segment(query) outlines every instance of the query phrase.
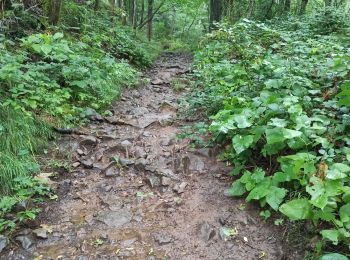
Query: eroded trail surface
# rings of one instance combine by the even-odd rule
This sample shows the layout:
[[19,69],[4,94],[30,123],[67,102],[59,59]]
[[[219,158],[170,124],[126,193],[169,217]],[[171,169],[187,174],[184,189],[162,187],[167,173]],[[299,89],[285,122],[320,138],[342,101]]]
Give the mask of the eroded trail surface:
[[63,174],[64,178],[57,181],[60,197],[59,201],[46,204],[40,220],[46,229],[52,229],[52,234],[44,230],[41,239],[31,230],[23,230],[17,237],[18,248],[14,247],[3,259],[147,259],[192,259],[279,259],[283,257],[281,235],[273,226],[267,224],[258,216],[259,212],[253,206],[245,205],[243,200],[224,197],[224,191],[232,181],[228,175],[230,169],[215,159],[211,149],[191,149],[187,140],[179,140],[175,137],[186,122],[177,117],[178,99],[182,94],[175,93],[169,85],[172,78],[182,76],[188,71],[191,60],[187,55],[173,54],[164,54],[148,72],[152,82],[147,86],[132,90],[125,90],[121,98],[112,109],[114,115],[106,118],[97,115],[93,116],[94,121],[82,130],[88,135],[70,135],[62,138],[60,151],[72,155],[71,172]]

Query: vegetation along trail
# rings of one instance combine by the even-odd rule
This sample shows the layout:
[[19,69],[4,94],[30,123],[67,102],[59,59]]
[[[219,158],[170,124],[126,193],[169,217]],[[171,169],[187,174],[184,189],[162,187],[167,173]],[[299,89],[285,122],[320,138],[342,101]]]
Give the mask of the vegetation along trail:
[[350,0],[91,0],[0,0],[0,260],[116,259],[159,260],[273,259],[283,260],[350,260]]
[[244,200],[228,198],[223,193],[229,184],[228,169],[224,163],[217,162],[213,155],[213,149],[192,149],[186,139],[180,140],[175,137],[186,122],[177,116],[178,100],[181,95],[173,91],[169,84],[174,77],[185,77],[190,65],[191,59],[188,55],[167,53],[161,56],[149,72],[151,83],[137,89],[129,89],[124,91],[120,100],[112,109],[114,115],[108,117],[94,116],[93,121],[80,131],[87,135],[69,135],[60,140],[60,153],[72,153],[72,171],[68,174],[64,174],[57,183],[60,201],[48,203],[44,208],[40,220],[51,233],[36,231],[36,236],[26,230],[21,231],[23,244],[29,248],[14,247],[1,259],[76,259],[258,259],[279,259],[283,256],[281,237],[276,229],[268,225],[259,217],[256,209],[252,206],[244,207]]

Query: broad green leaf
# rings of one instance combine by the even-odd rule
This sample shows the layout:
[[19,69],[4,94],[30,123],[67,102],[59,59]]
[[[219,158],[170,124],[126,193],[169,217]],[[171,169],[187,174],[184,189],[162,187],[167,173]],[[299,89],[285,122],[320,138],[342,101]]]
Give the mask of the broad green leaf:
[[344,205],[339,209],[339,212],[340,220],[345,223],[345,222],[349,222],[350,220],[350,203],[348,203]]
[[273,209],[277,211],[280,205],[283,201],[284,197],[286,196],[287,190],[282,188],[277,188],[279,187],[272,186],[269,190],[269,192],[266,196],[266,201]]
[[269,192],[270,187],[271,183],[272,182],[268,179],[267,179],[262,182],[258,184],[257,185],[254,189],[252,189],[246,199],[248,202],[252,200],[258,200],[266,196]]
[[287,126],[288,122],[287,120],[278,118],[272,118],[270,122],[267,124],[269,125],[277,127],[282,127],[282,128]]
[[297,138],[295,137],[300,137],[302,134],[302,132],[294,130],[289,129],[285,129],[284,127],[283,132],[284,138],[288,139]]
[[40,48],[42,52],[46,55],[48,55],[52,50],[52,46],[48,44],[42,44]]
[[238,115],[234,115],[234,117],[233,118],[237,125],[237,127],[242,129],[243,128],[247,128],[251,126],[253,124],[249,121],[248,120],[247,115],[240,114]]
[[338,179],[342,179],[348,176],[347,173],[350,172],[350,168],[348,165],[341,163],[336,163],[332,165],[331,165],[329,169],[326,174],[326,178],[329,179],[334,180]]
[[254,136],[252,135],[240,136],[242,135],[237,135],[233,137],[232,142],[233,147],[235,150],[237,154],[238,154],[244,151],[250,147],[253,144],[254,140]]
[[332,242],[335,245],[337,245],[339,241],[340,232],[339,231],[334,229],[329,229],[331,230],[323,230],[320,232],[323,238],[328,240]]
[[283,142],[286,138],[284,136],[283,129],[285,128],[274,128],[272,129],[266,129],[265,131],[267,142],[267,144],[273,144]]
[[288,217],[292,220],[299,220],[310,219],[312,215],[312,213],[311,206],[308,200],[309,199],[294,199],[280,206],[279,211]]
[[242,196],[246,191],[245,186],[238,180],[239,181],[235,181],[230,188],[229,187],[228,194],[231,196]]
[[321,256],[319,260],[348,260],[348,257],[345,256],[341,254],[337,253],[328,253],[330,254],[326,254],[322,256]]

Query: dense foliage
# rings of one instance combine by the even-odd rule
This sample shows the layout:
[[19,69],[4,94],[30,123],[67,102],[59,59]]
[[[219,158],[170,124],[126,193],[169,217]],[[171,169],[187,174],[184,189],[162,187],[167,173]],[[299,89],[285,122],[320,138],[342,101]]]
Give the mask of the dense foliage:
[[[235,165],[232,174],[239,176],[230,189],[229,194],[233,196],[245,195],[247,201],[259,201],[260,205],[267,208],[262,214],[266,217],[271,216],[271,210],[280,212],[291,220],[311,220],[324,239],[335,245],[343,243],[350,247],[350,177],[350,138],[349,92],[350,60],[349,43],[340,35],[327,34],[329,29],[322,25],[330,20],[320,20],[318,16],[305,19],[291,19],[287,21],[273,21],[270,25],[244,20],[233,26],[224,25],[218,30],[208,35],[201,50],[196,54],[195,71],[199,88],[191,98],[192,106],[205,110],[212,120],[209,129],[215,141],[225,145],[226,149],[222,157]],[[343,32],[348,38],[348,31]]]

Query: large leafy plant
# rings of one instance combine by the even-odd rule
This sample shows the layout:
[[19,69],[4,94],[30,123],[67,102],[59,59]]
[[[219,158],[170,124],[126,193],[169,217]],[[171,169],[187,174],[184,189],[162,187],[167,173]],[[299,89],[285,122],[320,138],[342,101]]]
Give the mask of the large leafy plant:
[[247,201],[258,201],[261,206],[281,213],[293,221],[302,220],[311,220],[324,239],[334,244],[344,243],[350,246],[349,198],[350,184],[350,138],[348,134],[350,129],[348,76],[350,71],[349,62],[350,54],[340,36],[316,36],[307,31],[291,30],[291,21],[268,26],[245,20],[233,27],[223,26],[219,30],[208,36],[202,48],[196,55],[196,75],[199,89],[190,100],[194,108],[209,107],[206,111],[212,121],[209,129],[216,142],[224,144],[226,148],[222,158],[230,161],[235,166],[231,174],[240,175],[228,192],[233,196],[246,196]]

